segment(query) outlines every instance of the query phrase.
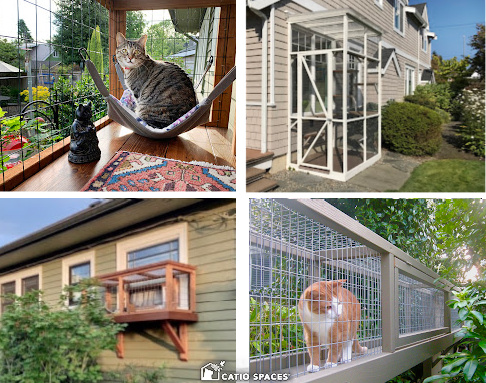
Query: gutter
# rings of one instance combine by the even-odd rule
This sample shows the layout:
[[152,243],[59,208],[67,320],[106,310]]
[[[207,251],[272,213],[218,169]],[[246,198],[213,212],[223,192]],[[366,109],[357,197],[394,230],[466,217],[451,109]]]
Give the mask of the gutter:
[[267,92],[268,76],[268,18],[263,12],[253,6],[251,0],[247,4],[249,9],[262,20],[262,50],[261,54],[262,60],[261,93],[261,152],[263,153],[267,152],[267,142],[268,120],[268,96]]

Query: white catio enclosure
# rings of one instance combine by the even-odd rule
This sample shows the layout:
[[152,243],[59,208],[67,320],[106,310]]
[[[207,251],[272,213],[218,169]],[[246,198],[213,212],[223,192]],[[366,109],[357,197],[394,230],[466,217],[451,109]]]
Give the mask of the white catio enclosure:
[[381,77],[377,68],[381,68],[381,29],[354,10],[345,9],[290,16],[288,20],[289,30],[289,66],[291,70],[289,74],[289,136],[288,165],[298,170],[308,172],[325,177],[345,181],[376,162],[381,155]]
[[[442,289],[433,285],[434,273],[355,221],[321,200],[250,199],[250,373],[285,373],[310,381],[340,371],[348,370],[357,382],[367,382],[365,375],[352,369],[358,361],[376,360],[391,353],[402,358],[408,358],[404,352],[418,345],[430,342],[433,337],[448,337],[451,332],[451,312],[445,305],[451,286],[446,281]],[[368,348],[363,354],[352,353],[350,360],[344,355],[337,367],[325,366],[329,345],[322,341],[320,372],[308,373],[309,357],[303,335],[303,327],[298,313],[297,304],[302,292],[314,282],[346,280],[343,286],[357,297],[359,304],[354,304],[361,314],[357,336],[360,345]],[[396,363],[383,371],[391,378],[402,372]],[[315,317],[305,317],[308,328],[317,328],[319,324]],[[409,366],[420,363],[423,359]],[[375,383],[380,380],[369,380]]]

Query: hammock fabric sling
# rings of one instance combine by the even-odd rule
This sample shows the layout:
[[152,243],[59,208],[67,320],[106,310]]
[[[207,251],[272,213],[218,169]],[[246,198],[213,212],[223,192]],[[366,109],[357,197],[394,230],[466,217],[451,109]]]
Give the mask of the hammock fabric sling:
[[[205,99],[170,125],[162,129],[152,127],[140,118],[130,109],[109,93],[93,63],[89,59],[85,59],[85,63],[91,76],[100,92],[108,104],[108,116],[115,121],[132,130],[139,135],[154,139],[162,139],[171,138],[188,131],[196,127],[209,121],[209,116],[212,103],[236,78],[236,67],[234,67],[226,74]],[[127,89],[124,83],[124,77],[120,67],[116,64],[117,73],[125,90]]]

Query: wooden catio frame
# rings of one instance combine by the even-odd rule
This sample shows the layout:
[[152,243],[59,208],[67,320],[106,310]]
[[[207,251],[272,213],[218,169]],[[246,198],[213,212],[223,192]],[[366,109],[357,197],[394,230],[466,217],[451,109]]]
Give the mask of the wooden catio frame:
[[[348,216],[322,200],[298,199],[251,199],[250,207],[250,374],[286,373],[297,382],[327,382],[372,383],[384,382],[420,363],[427,361],[454,343],[453,334],[457,329],[456,314],[445,303],[455,287],[419,262]],[[307,368],[309,364],[308,347],[305,343],[297,307],[299,298],[306,287],[317,281],[347,280],[343,286],[356,296],[360,304],[361,317],[356,338],[367,350],[361,353],[353,352],[351,357],[335,366],[325,364],[331,346],[323,341],[319,371],[311,373]],[[321,322],[303,317],[307,327],[316,328]]]
[[[109,10],[109,54],[111,58],[116,52],[116,34],[120,32],[126,35],[126,11],[169,9],[179,9],[209,7],[221,7],[221,15],[218,36],[217,51],[215,59],[215,86],[235,64],[236,48],[236,0],[189,0],[185,1],[167,0],[141,0],[137,1],[121,0],[96,0]],[[216,127],[228,127],[232,87],[231,85],[215,100],[210,121],[205,125]],[[123,91],[115,69],[114,64],[110,59],[110,93],[120,99]]]

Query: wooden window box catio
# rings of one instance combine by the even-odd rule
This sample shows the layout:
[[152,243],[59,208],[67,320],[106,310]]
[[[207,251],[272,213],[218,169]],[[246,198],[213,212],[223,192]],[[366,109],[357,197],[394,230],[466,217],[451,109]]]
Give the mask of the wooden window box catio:
[[[102,295],[107,311],[111,313],[117,323],[128,323],[154,321],[160,321],[163,329],[167,333],[177,349],[181,360],[188,361],[188,353],[187,323],[197,321],[199,317],[196,313],[195,270],[193,266],[173,261],[161,262],[102,275],[97,277],[102,287]],[[117,357],[124,358],[124,344],[123,333],[118,333]],[[178,333],[171,324],[176,322],[178,326]]]
[[[78,190],[106,164],[117,151],[123,150],[140,152],[144,154],[167,157],[184,161],[198,160],[223,165],[235,166],[236,142],[234,133],[230,143],[225,134],[229,124],[232,85],[214,101],[209,122],[203,126],[187,133],[188,140],[177,138],[160,141],[154,141],[138,136],[107,117],[103,117],[94,123],[97,130],[102,156],[99,162],[72,166],[67,160],[70,142],[68,137],[6,171],[0,176],[0,190],[35,191],[43,190],[72,191]],[[215,86],[235,64],[236,44],[236,0],[187,0],[183,2],[174,0],[140,0],[136,2],[127,0],[95,0],[108,11],[108,19],[109,57],[114,56],[116,47],[116,34],[120,32],[126,34],[126,11],[217,7],[221,8],[216,46],[214,84]],[[119,99],[123,93],[123,89],[118,79],[113,61],[109,60],[109,75],[110,93]]]

